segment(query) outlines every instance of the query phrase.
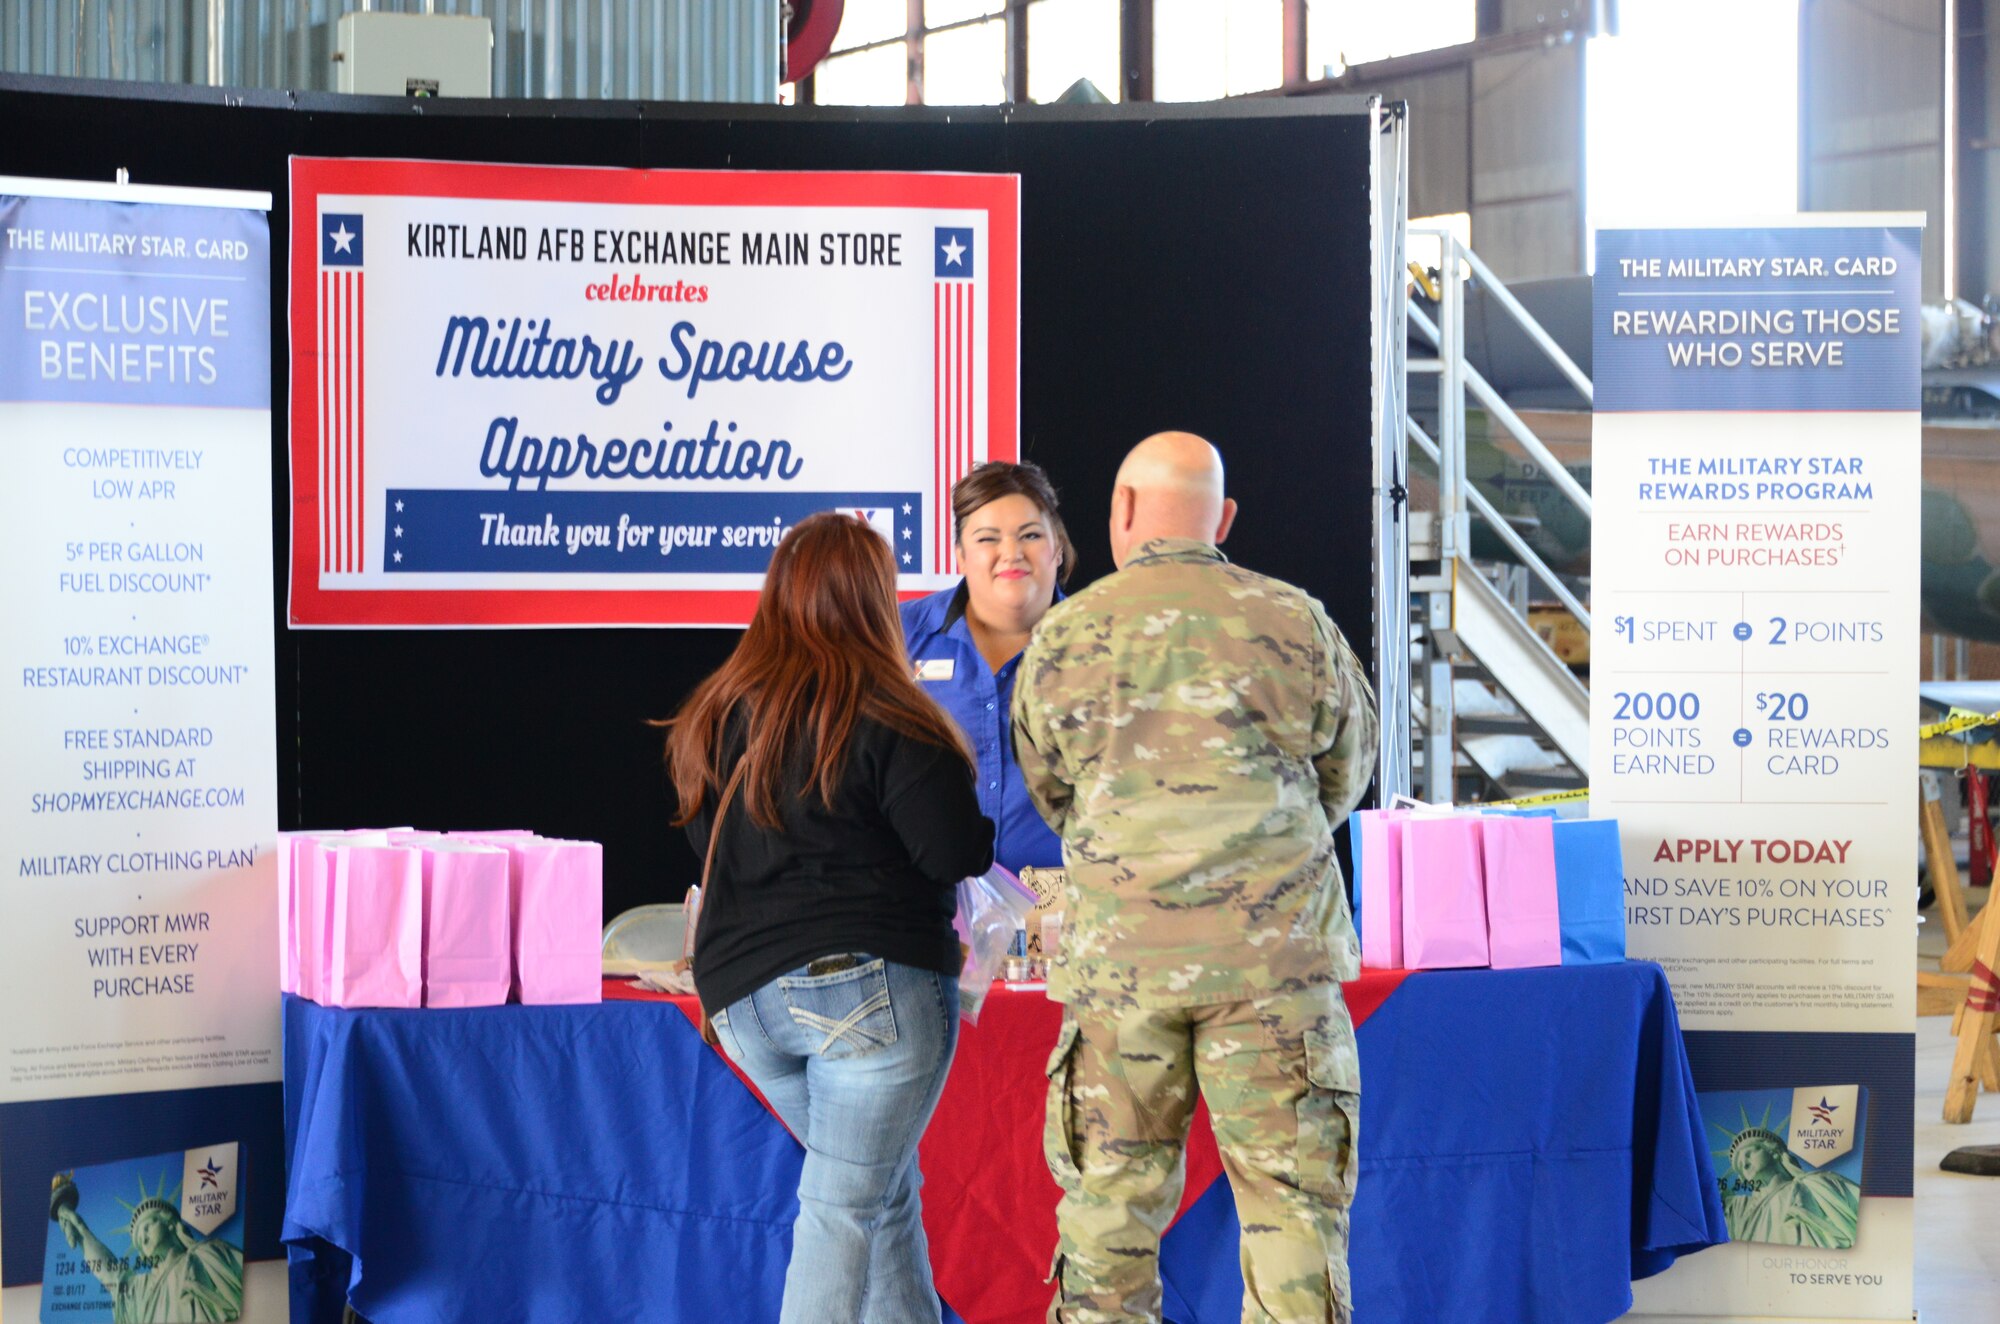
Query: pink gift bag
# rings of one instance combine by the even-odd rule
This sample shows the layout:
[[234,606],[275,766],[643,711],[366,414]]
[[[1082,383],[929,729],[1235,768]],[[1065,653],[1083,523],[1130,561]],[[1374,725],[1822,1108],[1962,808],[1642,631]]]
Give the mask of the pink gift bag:
[[1404,959],[1401,883],[1403,827],[1409,816],[1407,809],[1359,810],[1350,816],[1358,881],[1363,966],[1390,969],[1402,968]]
[[342,843],[330,848],[334,869],[332,921],[329,928],[328,1005],[348,1007],[417,1007],[422,1005],[423,898],[423,855],[417,848]]
[[298,993],[298,902],[296,896],[294,862],[298,849],[297,838],[303,834],[279,832],[275,856],[279,957],[279,981],[281,993]]
[[387,845],[387,833],[379,831],[312,831],[295,834],[292,839],[291,890],[293,905],[294,971],[295,993],[316,1001],[325,1002],[330,955],[329,938],[334,892],[334,872],[331,849],[339,844]]
[[1562,947],[1554,847],[1554,819],[1495,815],[1484,818],[1480,831],[1491,966],[1500,969],[1561,965]]
[[510,876],[513,911],[514,988],[524,1004],[596,1003],[602,997],[602,846],[594,842],[510,838],[503,841],[513,860]]
[[471,842],[436,840],[423,843],[424,948],[423,965],[425,1007],[466,1007],[500,1005],[507,1001],[512,981],[510,859],[505,849]]
[[1404,822],[1402,837],[1402,899],[1404,967],[1421,969],[1487,966],[1489,954],[1481,845],[1481,819],[1473,814],[1428,815],[1417,811]]
[[281,992],[297,994],[303,992],[301,985],[303,934],[305,919],[303,898],[308,870],[306,844],[309,839],[340,838],[349,834],[339,829],[279,833],[275,860],[278,897],[279,969]]

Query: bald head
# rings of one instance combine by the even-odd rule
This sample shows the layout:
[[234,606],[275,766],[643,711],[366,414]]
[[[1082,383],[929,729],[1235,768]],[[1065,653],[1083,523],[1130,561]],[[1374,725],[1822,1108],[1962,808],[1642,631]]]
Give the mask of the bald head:
[[1199,436],[1183,432],[1162,432],[1142,440],[1126,457],[1115,480],[1110,538],[1115,562],[1122,567],[1131,551],[1145,542],[1160,538],[1183,538],[1219,544],[1226,537],[1235,513],[1235,503],[1224,495],[1223,463],[1215,447]]

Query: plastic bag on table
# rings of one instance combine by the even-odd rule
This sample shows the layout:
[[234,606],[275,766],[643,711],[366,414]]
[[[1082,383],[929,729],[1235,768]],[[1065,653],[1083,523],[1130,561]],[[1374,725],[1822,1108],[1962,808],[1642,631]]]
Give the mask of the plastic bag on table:
[[703,903],[703,888],[699,884],[688,887],[683,904],[684,922],[682,948],[682,958],[691,963],[694,955],[699,922]]
[[976,1023],[985,999],[1004,962],[1014,937],[1038,902],[1036,894],[998,864],[981,877],[964,879],[957,886],[957,909],[954,920],[963,956],[960,984],[962,1018],[969,1023]]

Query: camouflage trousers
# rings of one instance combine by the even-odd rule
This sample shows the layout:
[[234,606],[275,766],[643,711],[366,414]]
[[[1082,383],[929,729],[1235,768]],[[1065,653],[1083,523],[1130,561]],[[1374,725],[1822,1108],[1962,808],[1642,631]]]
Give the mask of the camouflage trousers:
[[1060,1281],[1048,1318],[1056,1324],[1119,1324],[1162,1319],[1157,1247],[1183,1196],[1185,1144],[1198,1090],[1206,1102],[1240,1219],[1245,1324],[1350,1324],[1351,1298],[1347,1260],[1349,1213],[1356,1177],[1359,1074],[1353,1026],[1337,984],[1329,984],[1254,1001],[1169,1009],[1066,1010],[1061,1037],[1050,1061],[1044,1152],[1063,1194],[1058,1209],[1060,1240],[1051,1277]]

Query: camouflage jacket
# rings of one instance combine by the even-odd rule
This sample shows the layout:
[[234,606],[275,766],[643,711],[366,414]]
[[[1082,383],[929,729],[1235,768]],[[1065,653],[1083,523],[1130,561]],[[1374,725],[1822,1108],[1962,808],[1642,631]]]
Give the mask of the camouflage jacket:
[[1040,623],[1023,657],[1011,712],[1019,766],[1038,808],[1064,841],[1069,878],[1061,950],[1050,971],[1051,996],[1078,1005],[1160,1007],[1246,1000],[1357,975],[1360,956],[1331,837],[1371,780],[1376,728],[1373,694],[1354,654],[1319,603],[1295,587],[1232,565],[1212,545],[1165,538],[1143,544],[1124,568],[1053,608]]

